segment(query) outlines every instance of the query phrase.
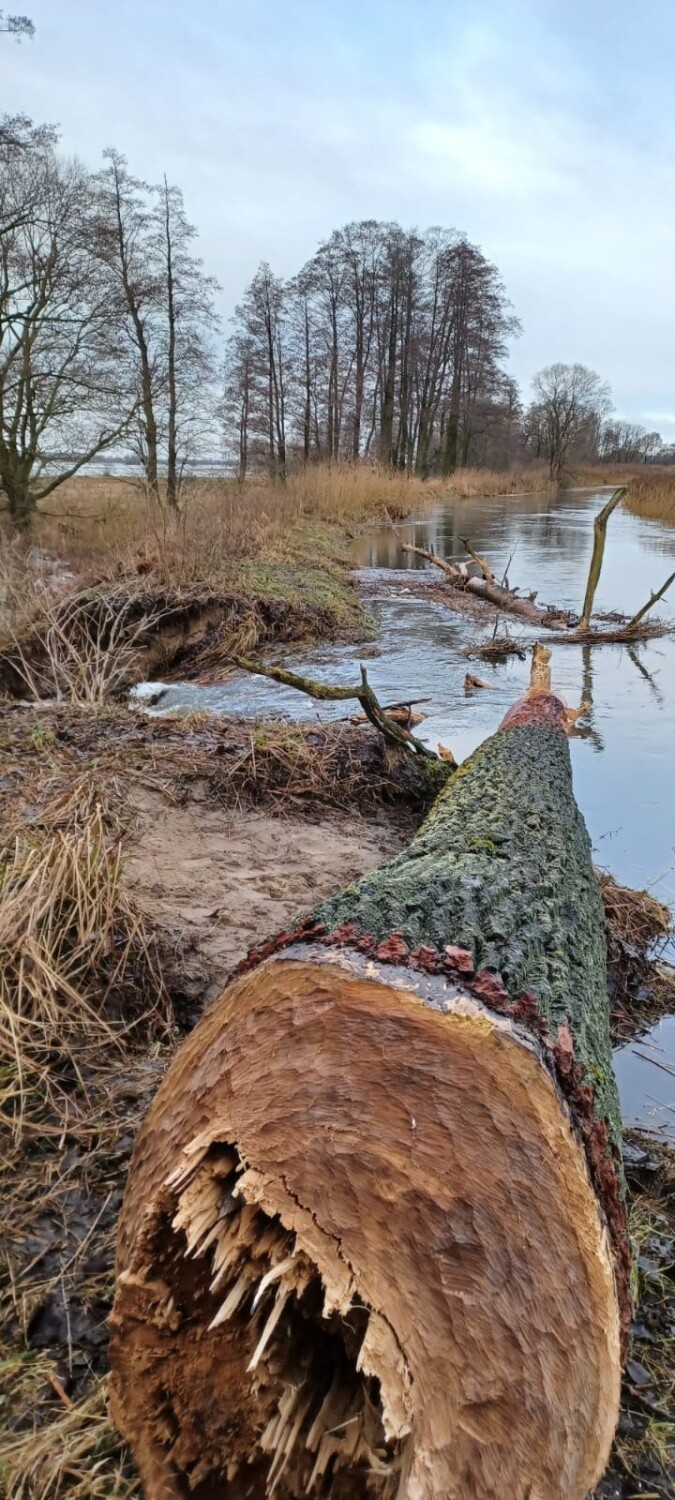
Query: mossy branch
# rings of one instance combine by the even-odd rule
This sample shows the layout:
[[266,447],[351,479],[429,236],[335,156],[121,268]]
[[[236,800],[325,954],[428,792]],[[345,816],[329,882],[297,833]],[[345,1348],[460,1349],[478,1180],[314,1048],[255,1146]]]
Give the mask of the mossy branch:
[[231,658],[239,668],[252,674],[261,675],[301,692],[319,701],[341,701],[351,699],[358,700],[366,717],[387,741],[428,759],[439,760],[439,756],[409,731],[401,728],[388,716],[368,682],[366,668],[361,666],[361,685],[345,687],[322,683],[279,667],[264,666],[245,657],[238,656]]

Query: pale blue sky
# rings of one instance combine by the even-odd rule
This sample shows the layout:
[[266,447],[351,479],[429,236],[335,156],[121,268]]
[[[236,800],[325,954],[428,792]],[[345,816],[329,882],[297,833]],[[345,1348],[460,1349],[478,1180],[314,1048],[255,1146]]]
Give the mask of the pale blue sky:
[[63,145],[95,166],[108,143],[124,151],[135,174],[154,180],[164,171],[182,187],[208,269],[221,280],[226,317],[262,257],[282,276],[295,272],[329,230],[350,219],[377,217],[423,228],[435,223],[462,228],[500,268],[524,330],[510,362],[526,393],[534,370],[556,359],[588,363],[610,381],[619,414],[675,437],[675,4],[666,0],[477,0],[460,5],[454,0],[196,0],[115,0],[19,0],[5,8],[27,10],[38,26],[35,41],[18,47],[5,38],[0,49],[0,108],[60,123]]

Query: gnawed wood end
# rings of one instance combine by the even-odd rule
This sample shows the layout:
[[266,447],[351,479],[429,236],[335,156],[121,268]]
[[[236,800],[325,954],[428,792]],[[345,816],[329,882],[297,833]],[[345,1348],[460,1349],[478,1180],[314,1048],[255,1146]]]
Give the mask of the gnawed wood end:
[[582,1500],[604,1470],[619,1408],[619,1322],[606,1232],[563,1101],[530,1036],[445,979],[395,975],[363,957],[309,952],[307,958],[274,958],[231,985],[181,1051],[155,1101],[136,1149],[120,1227],[118,1281],[111,1341],[113,1415],[139,1461],[147,1500],[325,1496],[416,1500]]
[[535,724],[550,727],[567,734],[584,709],[574,711],[569,709],[562,698],[553,692],[551,686],[550,649],[536,642],[532,654],[530,684],[524,696],[511,706],[498,728],[503,729]]

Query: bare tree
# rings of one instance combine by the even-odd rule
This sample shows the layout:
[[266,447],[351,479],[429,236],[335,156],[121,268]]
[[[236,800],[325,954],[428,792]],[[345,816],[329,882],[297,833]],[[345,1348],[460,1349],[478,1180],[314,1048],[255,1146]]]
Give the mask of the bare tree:
[[646,463],[658,461],[666,451],[662,436],[657,430],[650,432],[645,432],[641,442],[641,455],[642,461]]
[[31,19],[25,15],[7,14],[0,9],[0,32],[12,35],[18,42],[25,38],[32,39],[35,33],[35,26]]
[[166,495],[169,507],[178,508],[183,476],[205,433],[210,430],[215,412],[215,363],[213,337],[220,324],[213,304],[219,283],[204,272],[202,260],[192,251],[197,229],[187,220],[181,189],[168,183],[165,175],[161,185],[154,189],[154,231],[152,243],[155,254],[160,291],[166,374],[165,391]]
[[94,179],[97,193],[96,247],[110,271],[115,301],[115,311],[135,374],[138,393],[138,454],[150,492],[159,497],[159,453],[160,421],[158,414],[165,382],[164,360],[161,355],[161,333],[159,312],[161,281],[150,251],[151,221],[148,185],[130,175],[125,158],[112,147],[104,151],[105,167]]
[[283,283],[273,273],[267,263],[262,263],[248,288],[235,314],[238,333],[245,339],[250,361],[249,394],[255,398],[248,414],[270,474],[277,478],[285,478],[287,463],[287,418],[289,363],[288,295]]
[[567,365],[556,363],[540,371],[533,379],[534,401],[527,415],[528,430],[535,435],[533,445],[538,455],[548,458],[551,482],[559,483],[570,458],[585,449],[585,455],[594,456],[597,450],[602,422],[611,408],[610,388],[597,373],[580,364]]
[[226,352],[224,394],[221,412],[226,433],[235,433],[237,464],[237,477],[242,482],[246,479],[249,465],[249,448],[256,393],[256,353],[253,339],[247,333],[237,332],[229,338]]
[[114,290],[114,311],[136,395],[138,453],[150,491],[159,497],[162,470],[166,476],[167,505],[177,509],[183,473],[202,435],[213,426],[215,367],[213,336],[218,326],[213,300],[218,284],[204,273],[201,261],[192,251],[196,232],[186,218],[181,191],[166,181],[154,188],[129,174],[125,157],[111,148],[104,153],[105,166],[95,179],[97,196],[96,249],[109,272]]
[[8,499],[11,516],[18,526],[28,526],[36,503],[125,433],[134,414],[134,395],[125,383],[110,305],[109,281],[92,251],[94,232],[91,181],[79,162],[61,160],[50,143],[38,139],[3,145],[0,181],[0,483]]

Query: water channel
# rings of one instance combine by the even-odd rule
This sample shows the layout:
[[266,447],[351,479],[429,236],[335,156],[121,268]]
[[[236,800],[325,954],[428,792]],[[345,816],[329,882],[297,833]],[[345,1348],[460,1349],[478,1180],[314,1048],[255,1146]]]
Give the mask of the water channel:
[[[675,636],[667,636],[635,646],[553,646],[553,683],[571,705],[591,705],[571,744],[576,794],[591,834],[596,862],[628,886],[647,887],[662,900],[675,905]],[[403,553],[395,534],[388,528],[361,535],[353,545],[353,561],[378,628],[377,640],[364,646],[314,648],[293,661],[299,671],[342,684],[358,680],[358,664],[365,661],[372,684],[383,702],[425,698],[426,719],[417,731],[430,745],[445,744],[460,761],[496,728],[506,709],[527,685],[530,663],[514,655],[496,666],[467,658],[467,649],[492,632],[493,620],[479,628],[473,618],[452,613],[424,595],[424,584],[440,582],[440,572]],[[552,497],[547,494],[483,498],[449,504],[400,528],[405,538],[452,559],[466,558],[463,536],[489,561],[497,578],[504,573],[525,592],[536,589],[539,601],[580,609],[592,544],[593,521],[608,492],[577,490]],[[675,566],[675,527],[635,517],[620,508],[611,518],[596,610],[636,611]],[[619,1050],[616,1062],[626,1119],[675,1136],[675,1018],[667,1018],[639,1043]],[[155,712],[201,707],[215,713],[324,719],[344,716],[345,704],[320,705],[264,679],[238,675],[208,687],[185,683],[168,685]],[[464,690],[467,669],[491,682],[490,689]],[[658,607],[661,618],[675,621],[675,589]],[[526,646],[532,636],[514,621],[508,630]]]

